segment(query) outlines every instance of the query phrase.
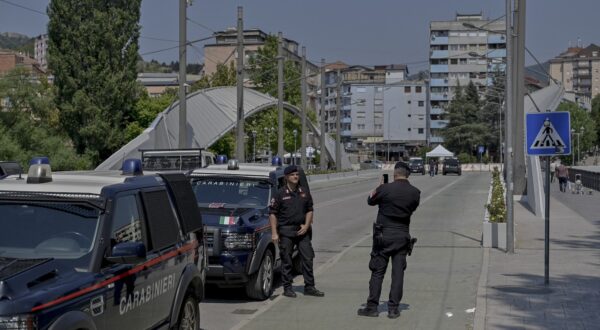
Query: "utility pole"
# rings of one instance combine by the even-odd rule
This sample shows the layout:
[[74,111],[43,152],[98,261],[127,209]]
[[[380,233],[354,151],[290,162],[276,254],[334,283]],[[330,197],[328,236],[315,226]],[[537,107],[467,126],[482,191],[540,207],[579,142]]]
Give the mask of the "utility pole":
[[524,143],[524,101],[525,91],[524,78],[525,56],[526,19],[526,0],[515,0],[515,9],[517,13],[515,18],[517,23],[516,35],[517,41],[514,47],[516,58],[514,65],[516,66],[514,80],[513,82],[516,86],[518,92],[514,94],[516,103],[515,118],[514,165],[514,182],[513,193],[517,195],[524,195],[526,192],[526,171]]
[[241,162],[245,162],[245,144],[244,113],[243,103],[244,101],[243,96],[244,60],[243,29],[243,7],[238,6],[237,11],[237,56],[236,67],[237,89],[237,119],[236,150],[236,158]]
[[514,111],[513,92],[513,48],[512,11],[512,0],[506,0],[506,44],[507,54],[506,58],[507,64],[505,70],[505,90],[506,96],[505,105],[506,109],[505,118],[505,159],[504,157],[506,176],[506,205],[507,211],[506,215],[507,229],[506,236],[508,253],[514,253],[514,209],[513,186],[513,115]]
[[306,48],[304,45],[302,48],[301,77],[301,133],[301,166],[306,167],[306,125],[307,103],[307,87],[306,60]]
[[279,156],[282,157],[284,153],[284,146],[283,133],[284,128],[283,121],[283,114],[284,80],[284,70],[283,45],[283,41],[282,32],[278,32],[278,47],[277,51],[278,67],[278,144],[277,151]]
[[340,118],[341,112],[341,100],[342,82],[342,78],[340,70],[338,68],[337,73],[337,77],[336,100],[336,147],[335,152],[336,170],[339,171],[341,170],[341,122]]
[[321,65],[320,70],[321,80],[320,87],[321,91],[320,108],[321,113],[320,116],[320,137],[319,135],[320,141],[320,169],[325,171],[326,167],[326,163],[325,136],[325,100],[326,94],[325,63],[325,59],[321,59]]
[[187,64],[186,63],[187,33],[186,29],[187,17],[186,13],[187,9],[187,0],[179,0],[179,126],[178,147],[182,149],[187,147],[187,125],[186,78],[187,74],[186,69]]

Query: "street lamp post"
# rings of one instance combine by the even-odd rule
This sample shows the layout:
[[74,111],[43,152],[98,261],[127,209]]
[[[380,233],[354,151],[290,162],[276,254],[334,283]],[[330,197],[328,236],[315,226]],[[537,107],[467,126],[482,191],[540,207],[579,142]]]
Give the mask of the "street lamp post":
[[253,163],[256,162],[256,142],[257,132],[256,130],[252,130],[251,133],[253,137]]
[[295,166],[296,162],[296,146],[297,148],[296,141],[298,139],[296,139],[298,131],[295,129],[293,130],[294,142],[294,148],[292,156],[293,158],[293,163]]

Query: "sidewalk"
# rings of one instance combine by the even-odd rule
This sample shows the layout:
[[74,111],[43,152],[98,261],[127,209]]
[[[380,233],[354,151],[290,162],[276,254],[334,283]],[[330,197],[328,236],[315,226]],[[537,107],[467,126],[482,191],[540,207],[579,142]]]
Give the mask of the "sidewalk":
[[550,286],[544,287],[544,219],[536,217],[522,203],[515,203],[516,243],[515,255],[510,255],[492,248],[484,256],[484,265],[488,262],[487,275],[480,283],[478,294],[478,311],[485,317],[484,321],[476,324],[476,329],[482,329],[482,322],[486,329],[598,329],[600,322],[600,234],[600,193],[584,196],[558,192],[557,184],[553,184],[551,193],[550,228]]

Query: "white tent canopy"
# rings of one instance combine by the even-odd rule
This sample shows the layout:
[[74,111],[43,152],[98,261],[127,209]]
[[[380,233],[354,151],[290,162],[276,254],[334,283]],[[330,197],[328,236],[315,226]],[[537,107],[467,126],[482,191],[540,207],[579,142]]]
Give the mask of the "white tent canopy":
[[439,145],[431,151],[427,153],[426,152],[426,157],[430,158],[431,157],[453,157],[454,155],[455,154],[451,152],[446,149],[441,145]]

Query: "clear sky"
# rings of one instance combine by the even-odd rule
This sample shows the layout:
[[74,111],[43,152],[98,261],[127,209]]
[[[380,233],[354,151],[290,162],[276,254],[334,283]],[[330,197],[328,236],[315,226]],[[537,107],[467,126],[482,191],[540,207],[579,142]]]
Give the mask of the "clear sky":
[[[339,59],[347,63],[371,65],[377,64],[408,63],[412,73],[427,68],[429,22],[433,20],[452,20],[456,12],[477,13],[482,11],[486,17],[495,18],[504,14],[504,0],[295,0],[194,0],[188,11],[188,18],[209,28],[202,27],[192,22],[188,22],[188,40],[194,40],[208,36],[214,31],[236,26],[236,9],[238,5],[244,6],[245,28],[259,28],[269,33],[283,32],[286,37],[297,41],[306,47],[309,60],[317,61],[324,57],[328,63]],[[585,46],[591,43],[600,44],[600,0],[527,0],[527,47],[542,61],[552,58],[580,39]],[[178,0],[143,0],[142,7],[141,53],[177,46],[178,34]],[[0,32],[17,32],[32,36],[45,33],[48,18],[44,15],[9,4],[3,1],[15,3],[44,13],[49,0],[0,0]],[[178,58],[177,49],[144,56],[146,60],[154,59],[169,62]],[[188,50],[189,62],[203,62],[202,43]],[[173,40],[166,41],[147,38]]]

